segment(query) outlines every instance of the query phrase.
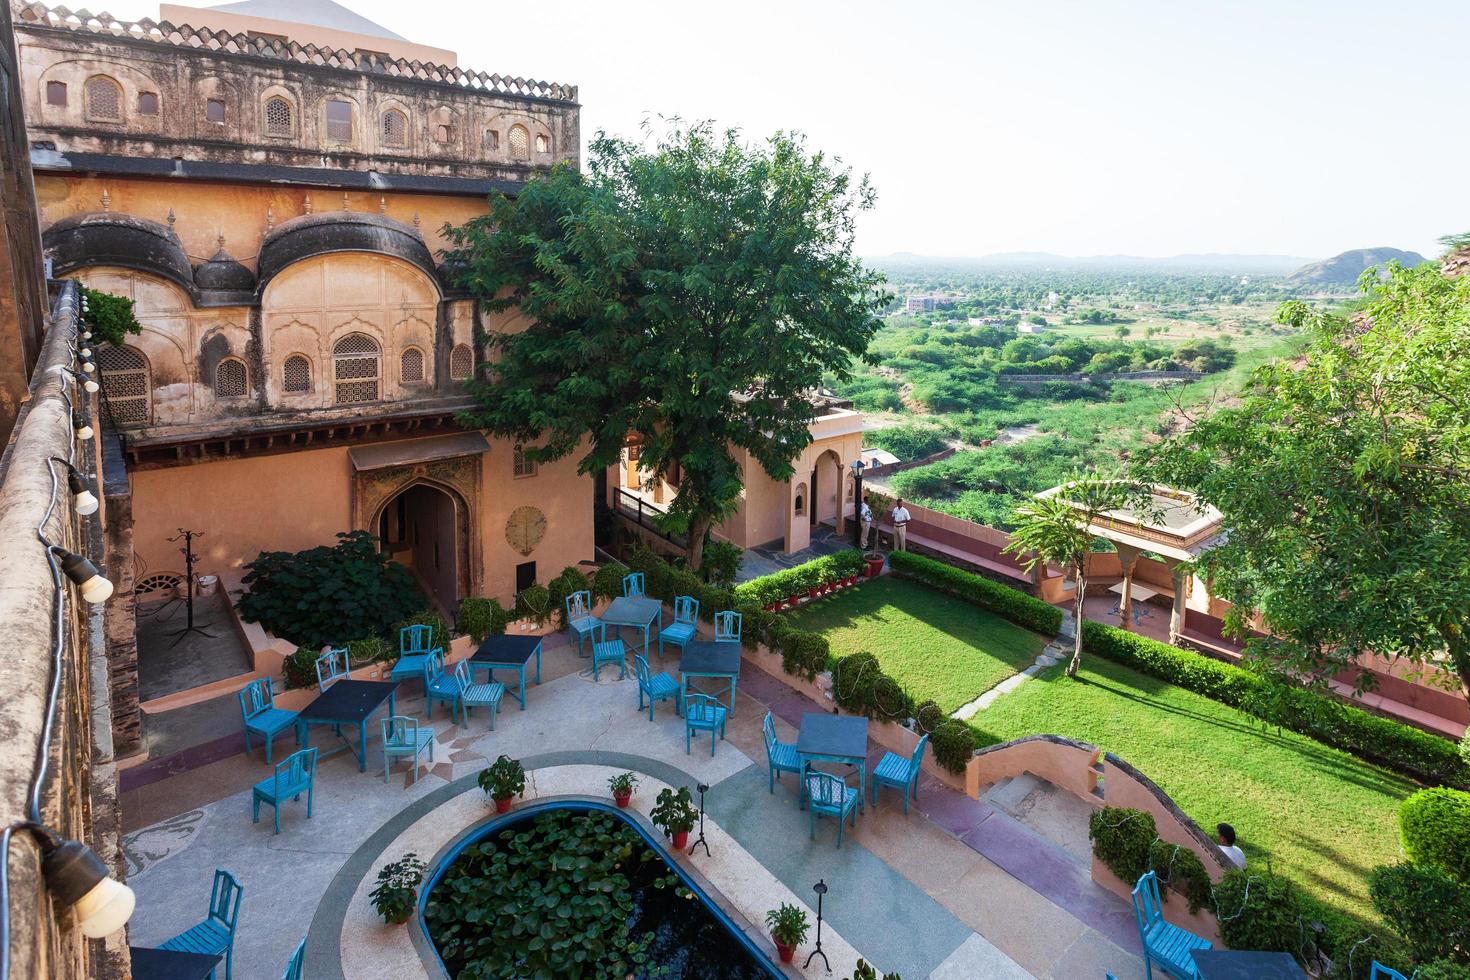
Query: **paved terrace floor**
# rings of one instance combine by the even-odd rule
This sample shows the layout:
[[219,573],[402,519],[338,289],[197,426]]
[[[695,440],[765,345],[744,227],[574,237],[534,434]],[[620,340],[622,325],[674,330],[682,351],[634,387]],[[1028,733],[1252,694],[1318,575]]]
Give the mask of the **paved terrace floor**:
[[[909,980],[991,977],[1142,977],[1130,909],[1087,879],[1086,868],[1003,813],[924,779],[918,806],[905,817],[897,794],[886,790],[838,850],[832,820],[821,819],[813,842],[790,775],[769,793],[760,724],[766,709],[774,711],[782,739],[793,740],[802,713],[819,707],[747,662],[741,676],[736,715],[712,759],[706,741],[686,755],[681,722],[664,702],[651,722],[637,710],[636,682],[605,672],[598,684],[559,636],[546,639],[543,684],[531,687],[525,712],[508,699],[493,733],[482,711],[462,728],[436,709],[436,762],[410,786],[406,763],[397,764],[385,786],[380,755],[370,753],[366,773],[327,728],[313,728],[313,743],[323,749],[313,819],[306,820],[303,803],[284,808],[281,835],[273,836],[268,807],[258,825],[250,822],[249,786],[268,774],[259,749],[246,758],[219,740],[129,770],[123,796],[129,878],[140,900],[129,931],[132,944],[155,945],[203,918],[214,868],[228,868],[244,885],[234,971],[239,980],[276,980],[296,942],[310,930],[308,977],[414,976],[401,951],[417,922],[391,930],[370,916],[364,897],[378,866],[412,846],[428,857],[490,810],[473,786],[474,775],[501,752],[526,761],[533,795],[593,794],[607,772],[633,768],[645,776],[634,807],[648,808],[658,784],[709,782],[708,811],[717,856],[678,859],[713,885],[726,909],[769,949],[756,920],[780,900],[812,901],[811,885],[821,877],[829,883],[824,942],[840,972],[859,954]],[[417,683],[400,691],[399,712],[425,717]],[[816,965],[792,976],[828,976]]]

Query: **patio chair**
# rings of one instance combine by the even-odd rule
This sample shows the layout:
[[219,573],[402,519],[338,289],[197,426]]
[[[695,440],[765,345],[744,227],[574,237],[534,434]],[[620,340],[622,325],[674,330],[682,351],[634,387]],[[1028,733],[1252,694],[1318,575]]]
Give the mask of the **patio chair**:
[[349,676],[349,652],[347,647],[328,647],[326,651],[315,660],[315,667],[319,690],[323,693],[336,682]]
[[696,637],[699,606],[699,601],[690,596],[679,596],[675,599],[673,621],[670,626],[660,629],[658,637],[658,646],[660,659],[664,654],[664,645],[666,641],[678,645],[682,653],[686,644]]
[[639,701],[638,710],[642,710],[644,697],[648,697],[648,709],[650,723],[654,720],[654,705],[658,701],[672,698],[675,702],[676,712],[680,710],[679,700],[679,684],[665,671],[653,676],[645,656],[639,653],[635,658],[635,675],[637,679],[639,691]]
[[804,786],[808,800],[809,826],[811,839],[815,840],[815,820],[818,815],[828,815],[838,817],[837,847],[841,847],[844,821],[850,820],[855,828],[858,799],[858,791],[848,785],[836,775],[816,770],[808,769],[804,776]]
[[468,714],[472,707],[483,706],[490,708],[490,730],[495,730],[498,710],[505,693],[505,685],[499,682],[474,683],[468,659],[462,660],[455,666],[454,677],[460,688],[461,724],[467,727],[468,721]]
[[1132,902],[1143,948],[1147,979],[1152,980],[1152,966],[1156,964],[1170,975],[1188,980],[1199,977],[1190,950],[1213,948],[1210,942],[1164,920],[1161,913],[1160,896],[1156,873],[1150,870],[1140,878],[1132,892]]
[[1374,960],[1371,966],[1370,980],[1407,980],[1405,975]]
[[462,692],[459,682],[454,675],[445,672],[443,649],[437,648],[429,653],[425,661],[424,675],[428,717],[431,721],[435,701],[447,702],[451,705],[452,720],[458,722],[460,701]]
[[569,629],[577,640],[578,657],[582,656],[583,640],[587,637],[593,637],[594,643],[605,636],[605,627],[600,619],[591,613],[592,599],[590,590],[583,590],[569,594],[565,599],[566,619]]
[[298,712],[275,708],[272,681],[268,678],[261,678],[247,684],[238,694],[242,713],[246,754],[250,752],[250,737],[253,732],[264,740],[267,765],[272,764],[272,745],[274,736],[288,726],[294,725]]
[[274,811],[274,834],[280,834],[280,807],[288,799],[300,800],[301,793],[305,791],[307,798],[307,819],[312,817],[314,797],[314,778],[316,770],[318,748],[313,747],[297,751],[275,766],[274,775],[255,784],[252,789],[252,823],[259,823],[260,804],[264,802],[272,806]]
[[390,679],[394,681],[406,681],[424,677],[424,665],[431,648],[433,629],[430,625],[414,624],[400,629],[400,656],[391,671]]
[[383,748],[385,783],[389,782],[391,759],[409,757],[413,767],[411,784],[416,781],[419,765],[418,758],[427,747],[431,766],[434,761],[434,733],[432,729],[420,729],[418,719],[406,716],[394,716],[383,720]]
[[742,614],[728,610],[715,613],[714,621],[715,642],[722,642],[732,641],[737,643],[741,641],[743,619]]
[[768,710],[763,721],[763,732],[769,767],[769,791],[774,794],[774,783],[782,771],[800,774],[802,768],[794,743],[784,743],[778,740],[772,714]]
[[691,732],[709,730],[711,742],[711,756],[715,756],[716,744],[716,731],[722,741],[725,737],[725,724],[728,710],[714,698],[704,694],[689,694],[685,699],[684,706],[686,737],[686,754],[690,753]]
[[233,947],[242,892],[242,888],[229,872],[217,869],[214,876],[207,918],[162,944],[159,948],[172,951],[189,952],[225,957],[225,980],[231,980]]
[[306,939],[304,936],[293,953],[282,976],[282,980],[303,980],[303,973]]
[[911,757],[907,758],[887,751],[871,773],[871,800],[876,806],[880,784],[900,789],[903,793],[904,813],[908,814],[910,794],[916,800],[922,760],[930,736],[925,733],[920,739]]
[[598,641],[593,644],[592,667],[594,675],[594,681],[600,679],[600,668],[604,665],[616,665],[619,671],[619,681],[626,677],[626,662],[624,645],[620,638],[608,641]]
[[645,574],[641,572],[634,572],[624,577],[622,585],[624,597],[633,598],[643,598],[646,593],[645,582]]

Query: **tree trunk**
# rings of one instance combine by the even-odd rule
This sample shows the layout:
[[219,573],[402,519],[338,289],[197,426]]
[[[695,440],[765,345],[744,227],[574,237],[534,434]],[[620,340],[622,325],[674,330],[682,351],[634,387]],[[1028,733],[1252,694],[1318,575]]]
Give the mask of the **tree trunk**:
[[688,546],[686,556],[686,568],[690,571],[698,573],[702,565],[704,541],[706,534],[712,523],[712,518],[707,515],[698,515],[690,518],[688,533]]
[[1066,676],[1075,678],[1079,669],[1083,645],[1083,636],[1082,625],[1086,583],[1082,563],[1079,562],[1076,567],[1077,592],[1075,601],[1074,616],[1074,632],[1075,636],[1074,653],[1066,672]]

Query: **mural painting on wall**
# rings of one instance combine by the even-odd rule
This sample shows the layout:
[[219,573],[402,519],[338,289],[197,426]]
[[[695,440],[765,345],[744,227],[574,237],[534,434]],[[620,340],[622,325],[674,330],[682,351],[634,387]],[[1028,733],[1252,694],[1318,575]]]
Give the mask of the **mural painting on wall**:
[[528,556],[543,539],[547,529],[547,521],[543,512],[534,506],[521,506],[512,512],[506,524],[506,536],[508,543],[523,556]]

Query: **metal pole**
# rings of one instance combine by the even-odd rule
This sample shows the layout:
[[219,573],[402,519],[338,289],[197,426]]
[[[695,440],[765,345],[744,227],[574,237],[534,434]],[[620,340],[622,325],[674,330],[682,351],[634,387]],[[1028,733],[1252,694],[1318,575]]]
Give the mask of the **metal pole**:
[[861,470],[855,470],[853,478],[855,483],[854,498],[854,536],[855,546],[862,550],[867,544],[864,540],[863,527],[861,516],[863,485]]

